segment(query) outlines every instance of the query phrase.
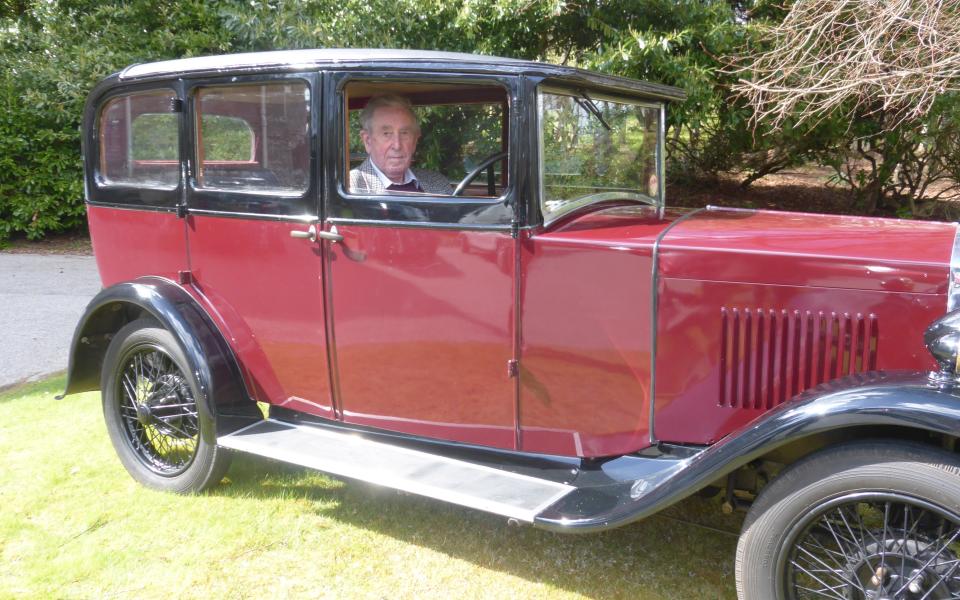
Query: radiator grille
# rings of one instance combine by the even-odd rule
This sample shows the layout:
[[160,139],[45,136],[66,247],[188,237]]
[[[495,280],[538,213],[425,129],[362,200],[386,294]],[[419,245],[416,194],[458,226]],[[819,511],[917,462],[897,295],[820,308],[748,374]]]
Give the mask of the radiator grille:
[[802,391],[840,376],[876,369],[878,342],[878,322],[875,315],[826,312],[772,310],[722,307],[721,311],[720,406],[748,409],[770,409]]

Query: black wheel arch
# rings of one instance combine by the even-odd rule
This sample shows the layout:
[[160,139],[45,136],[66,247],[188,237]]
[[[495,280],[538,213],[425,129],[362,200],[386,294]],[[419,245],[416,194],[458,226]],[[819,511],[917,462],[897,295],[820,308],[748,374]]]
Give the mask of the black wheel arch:
[[960,435],[960,384],[944,385],[933,380],[926,373],[908,372],[874,372],[837,380],[807,391],[779,411],[769,414],[778,418],[761,417],[746,431],[740,432],[756,439],[765,438],[760,445],[765,449],[758,459],[791,464],[823,448],[864,440],[888,440],[922,444],[954,452],[958,450],[957,440]]
[[749,469],[756,465],[779,464],[786,467],[826,448],[868,441],[888,441],[922,445],[952,452],[960,450],[957,440],[960,435],[960,383],[946,385],[933,381],[926,372],[871,372],[835,380],[807,391],[705,450],[703,458],[714,466],[719,476],[711,483],[724,487],[723,478],[740,469]]
[[246,388],[236,357],[220,331],[200,304],[181,286],[167,279],[156,277],[146,277],[120,283],[103,290],[89,303],[75,330],[70,352],[64,395],[99,390],[102,364],[111,337],[126,324],[141,318],[151,318],[174,336],[187,358],[191,372],[197,380],[200,396],[197,400],[201,418],[212,422],[215,426],[204,428],[212,435],[228,433],[262,418],[262,414]]
[[[536,526],[559,531],[589,532],[625,525],[650,515],[706,487],[722,482],[725,476],[753,463],[786,451],[793,454],[790,462],[823,447],[866,437],[923,441],[952,448],[960,429],[960,384],[942,385],[934,382],[923,372],[873,372],[837,380],[807,391],[710,446],[692,447],[661,442],[659,449],[667,453],[650,461],[641,461],[635,469],[625,469],[618,484],[608,487],[606,495],[610,497],[602,507],[593,507],[586,501],[571,511],[572,505],[552,507],[534,519]],[[641,482],[642,494],[631,494],[631,488]]]

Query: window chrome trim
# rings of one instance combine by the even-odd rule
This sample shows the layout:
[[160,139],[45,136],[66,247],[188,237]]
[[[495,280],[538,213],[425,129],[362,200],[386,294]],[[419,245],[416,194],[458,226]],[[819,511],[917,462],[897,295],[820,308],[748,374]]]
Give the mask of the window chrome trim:
[[177,214],[177,207],[173,206],[155,205],[142,204],[142,205],[118,202],[104,201],[86,200],[85,204],[92,207],[131,211],[163,212],[173,214]]
[[[505,83],[504,78],[465,77],[463,73],[424,73],[410,72],[408,78],[406,73],[391,73],[389,77],[381,73],[370,73],[360,72],[348,74],[338,81],[336,87],[336,103],[343,115],[348,117],[351,109],[344,103],[346,87],[355,82],[368,82],[422,84],[428,85],[439,82],[480,87],[496,86],[502,88],[507,105],[507,116],[511,117],[516,109],[511,87]],[[514,178],[508,178],[508,184],[497,197],[483,196],[453,196],[452,191],[463,178],[451,183],[451,194],[446,195],[427,193],[375,193],[351,191],[347,187],[350,169],[341,164],[342,154],[337,155],[336,190],[342,199],[351,202],[379,202],[388,201],[417,202],[425,204],[459,204],[465,201],[480,204],[494,205],[509,202],[515,189]],[[507,163],[508,174],[512,174],[513,157],[508,152]],[[338,146],[344,146],[344,130],[340,130]],[[508,130],[508,138],[513,135]],[[441,173],[445,179],[449,179],[446,175]]]
[[188,208],[187,211],[190,215],[258,220],[299,223],[315,223],[319,221],[318,215],[291,215],[260,213],[253,213],[234,211],[225,211],[208,209]]
[[437,222],[415,221],[359,219],[340,217],[325,218],[325,224],[338,225],[402,228],[415,228],[441,230],[478,231],[492,231],[509,232],[513,229],[511,224],[472,224]]
[[665,163],[665,103],[640,100],[624,95],[613,94],[599,90],[590,90],[591,98],[595,100],[605,100],[649,108],[658,110],[659,121],[657,129],[658,141],[656,148],[656,168],[659,199],[654,199],[651,203],[649,196],[639,192],[623,193],[603,193],[593,194],[565,203],[563,211],[552,214],[548,220],[544,208],[545,202],[543,129],[542,125],[543,97],[544,93],[574,97],[577,91],[570,88],[551,85],[541,85],[537,87],[536,100],[536,118],[538,161],[537,170],[539,197],[538,208],[543,219],[543,226],[547,227],[576,210],[594,203],[617,199],[638,201],[658,208],[658,213],[662,219],[665,209],[665,183],[664,179]]
[[[206,168],[200,160],[200,146],[197,142],[202,132],[202,123],[198,122],[197,102],[200,95],[205,91],[247,87],[289,86],[294,83],[302,85],[307,93],[307,132],[306,139],[308,149],[312,144],[312,139],[320,133],[315,131],[314,118],[317,103],[314,99],[315,94],[319,96],[319,92],[315,90],[309,74],[301,72],[296,72],[277,77],[235,77],[228,80],[212,79],[200,79],[191,81],[188,93],[190,107],[184,111],[187,115],[186,120],[191,122],[192,134],[189,138],[189,144],[192,150],[188,160],[190,167],[187,174],[187,187],[195,194],[235,194],[255,196],[266,196],[283,200],[298,201],[306,200],[312,192],[315,164],[312,157],[307,170],[306,188],[296,190],[272,188],[236,188],[201,185],[200,171]],[[254,151],[256,147],[256,135],[248,121],[247,126],[254,136],[251,143]],[[216,115],[233,118],[244,119],[233,115]]]
[[950,312],[960,307],[960,224],[956,224],[955,236],[951,255],[947,296],[947,311]]
[[[516,158],[523,129],[523,120],[519,110],[525,105],[518,89],[519,79],[513,74],[483,75],[471,72],[421,71],[408,68],[354,71],[338,70],[324,71],[324,100],[327,111],[322,115],[327,133],[323,138],[326,174],[325,178],[324,213],[328,219],[347,220],[357,223],[384,222],[396,227],[409,222],[414,228],[440,225],[446,229],[475,229],[489,225],[507,230],[516,219],[522,191],[519,187],[526,164]],[[390,193],[384,194],[350,191],[348,187],[349,170],[343,161],[346,144],[344,118],[349,109],[344,100],[344,89],[354,82],[419,83],[443,83],[502,88],[508,107],[508,185],[498,197],[485,196]],[[392,214],[384,215],[370,213],[380,208]],[[424,211],[426,216],[401,214]]]
[[659,136],[657,166],[659,209],[659,216],[662,220],[665,214],[666,202],[665,194],[666,164],[665,142],[666,132],[666,103],[660,103],[660,116],[658,136]]
[[[181,189],[181,183],[179,182],[175,185],[170,187],[155,185],[133,183],[128,181],[122,181],[114,182],[104,177],[99,172],[94,174],[93,182],[98,190],[132,190],[136,191],[143,190],[165,192],[171,192]],[[180,163],[178,159],[177,166],[178,178],[180,175]]]
[[[112,180],[106,177],[102,169],[104,137],[102,135],[103,114],[112,101],[122,99],[128,99],[138,96],[165,93],[169,93],[173,102],[180,98],[179,91],[168,81],[158,84],[114,89],[98,98],[96,102],[92,131],[88,132],[93,136],[91,144],[95,161],[89,178],[97,191],[128,190],[144,190],[160,192],[175,192],[181,189],[183,182],[181,168],[182,159],[179,142],[182,134],[181,113],[174,111],[166,113],[143,113],[137,117],[147,114],[170,114],[176,118],[177,151],[176,166],[178,181],[173,185],[144,184],[127,180]],[[137,119],[131,119],[128,125],[132,130],[132,123]]]

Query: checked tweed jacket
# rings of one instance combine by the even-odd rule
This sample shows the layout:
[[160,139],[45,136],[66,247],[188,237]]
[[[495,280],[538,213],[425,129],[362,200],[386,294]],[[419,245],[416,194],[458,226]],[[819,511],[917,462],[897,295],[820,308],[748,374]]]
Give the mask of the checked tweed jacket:
[[[350,171],[349,190],[353,193],[386,194],[391,193],[384,186],[374,170],[369,157],[357,167]],[[439,173],[424,169],[410,168],[424,192],[431,194],[448,195],[452,194],[452,189],[447,179]]]

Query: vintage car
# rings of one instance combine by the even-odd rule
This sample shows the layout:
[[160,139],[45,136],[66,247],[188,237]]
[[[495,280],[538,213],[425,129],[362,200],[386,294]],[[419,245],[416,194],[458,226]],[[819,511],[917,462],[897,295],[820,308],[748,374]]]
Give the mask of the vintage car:
[[107,431],[126,470],[148,487],[187,493],[218,484],[233,452],[246,452],[502,515],[510,521],[562,532],[592,532],[631,523],[703,489],[723,489],[725,509],[748,509],[735,562],[740,598],[960,598],[960,394],[957,390],[960,335],[960,247],[955,224],[721,208],[668,209],[664,197],[665,110],[682,90],[537,62],[442,52],[325,49],[201,57],[135,65],[109,77],[91,92],[84,117],[85,190],[90,231],[104,289],[88,306],[73,338],[66,394],[101,389]]

